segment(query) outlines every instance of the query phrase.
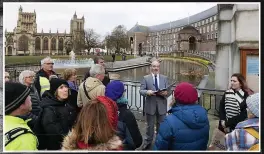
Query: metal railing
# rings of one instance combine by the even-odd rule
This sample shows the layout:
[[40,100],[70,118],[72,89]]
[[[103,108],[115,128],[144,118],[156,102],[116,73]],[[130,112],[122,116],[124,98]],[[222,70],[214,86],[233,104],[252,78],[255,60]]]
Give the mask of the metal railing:
[[202,58],[206,59],[214,63],[215,63],[216,57],[216,55],[214,54],[209,53],[209,52],[200,51],[199,51],[188,50],[184,52],[188,52],[186,53],[196,56],[198,56]]

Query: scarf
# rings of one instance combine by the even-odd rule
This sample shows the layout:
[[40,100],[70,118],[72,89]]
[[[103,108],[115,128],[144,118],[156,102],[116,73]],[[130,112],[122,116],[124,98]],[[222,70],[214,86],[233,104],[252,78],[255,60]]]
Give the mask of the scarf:
[[244,100],[244,96],[245,94],[243,90],[241,88],[239,91],[235,91],[232,89],[228,90],[227,89],[225,96],[225,105],[226,115],[227,119],[231,118],[240,114],[241,110],[240,109],[240,105]]
[[127,104],[128,102],[127,98],[126,98],[122,96],[123,97],[121,97],[118,99],[116,101],[117,104]]

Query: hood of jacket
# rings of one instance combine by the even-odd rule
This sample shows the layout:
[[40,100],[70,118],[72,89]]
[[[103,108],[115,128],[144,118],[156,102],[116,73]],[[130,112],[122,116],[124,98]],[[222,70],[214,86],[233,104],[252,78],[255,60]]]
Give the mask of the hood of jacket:
[[64,139],[62,145],[62,150],[66,151],[77,150],[82,150],[99,151],[117,150],[120,150],[122,147],[122,142],[119,137],[115,135],[106,143],[102,143],[95,145],[91,145],[85,144],[82,142],[77,141],[77,135],[73,129],[72,131],[68,133],[68,134]]
[[89,77],[86,79],[85,86],[88,93],[98,86],[100,85],[104,85],[103,84],[99,79],[91,77]]
[[171,108],[169,112],[170,112],[174,115],[180,120],[187,126],[192,129],[200,129],[204,127],[209,123],[207,115],[207,111],[201,106],[197,104],[189,105],[184,105],[178,104]]
[[41,107],[50,105],[53,106],[58,106],[65,105],[67,103],[68,99],[64,100],[66,101],[61,101],[54,97],[55,96],[51,94],[49,90],[48,90],[44,92],[42,96],[42,100],[40,104]]

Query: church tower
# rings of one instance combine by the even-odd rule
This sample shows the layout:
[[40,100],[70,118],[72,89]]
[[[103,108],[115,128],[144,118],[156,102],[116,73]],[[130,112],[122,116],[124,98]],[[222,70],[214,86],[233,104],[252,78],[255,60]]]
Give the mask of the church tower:
[[36,18],[36,14],[35,9],[33,13],[32,12],[28,13],[30,12],[23,12],[22,6],[20,6],[18,15],[17,28],[16,27],[17,33],[25,32],[30,33],[32,34],[37,33],[37,27]]
[[83,15],[83,17],[78,19],[75,11],[75,15],[74,13],[72,20],[71,18],[70,31],[70,33],[73,35],[76,33],[84,31],[84,26],[85,20]]
[[85,21],[84,16],[81,18],[77,18],[76,11],[75,14],[74,14],[72,19],[71,20],[70,29],[70,33],[72,36],[73,45],[73,49],[75,53],[80,54],[82,49],[84,49],[85,41],[84,25]]

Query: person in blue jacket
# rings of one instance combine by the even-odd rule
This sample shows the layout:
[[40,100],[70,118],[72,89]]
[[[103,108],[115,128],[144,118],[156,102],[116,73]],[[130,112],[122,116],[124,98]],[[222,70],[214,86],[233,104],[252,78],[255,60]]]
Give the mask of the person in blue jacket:
[[169,114],[160,125],[160,128],[155,141],[154,150],[206,150],[208,142],[209,136],[209,123],[207,115],[207,111],[203,107],[196,103],[198,99],[198,95],[196,90],[190,83],[182,82],[175,88],[174,93],[175,101],[172,105],[172,107],[169,111],[168,110]]

